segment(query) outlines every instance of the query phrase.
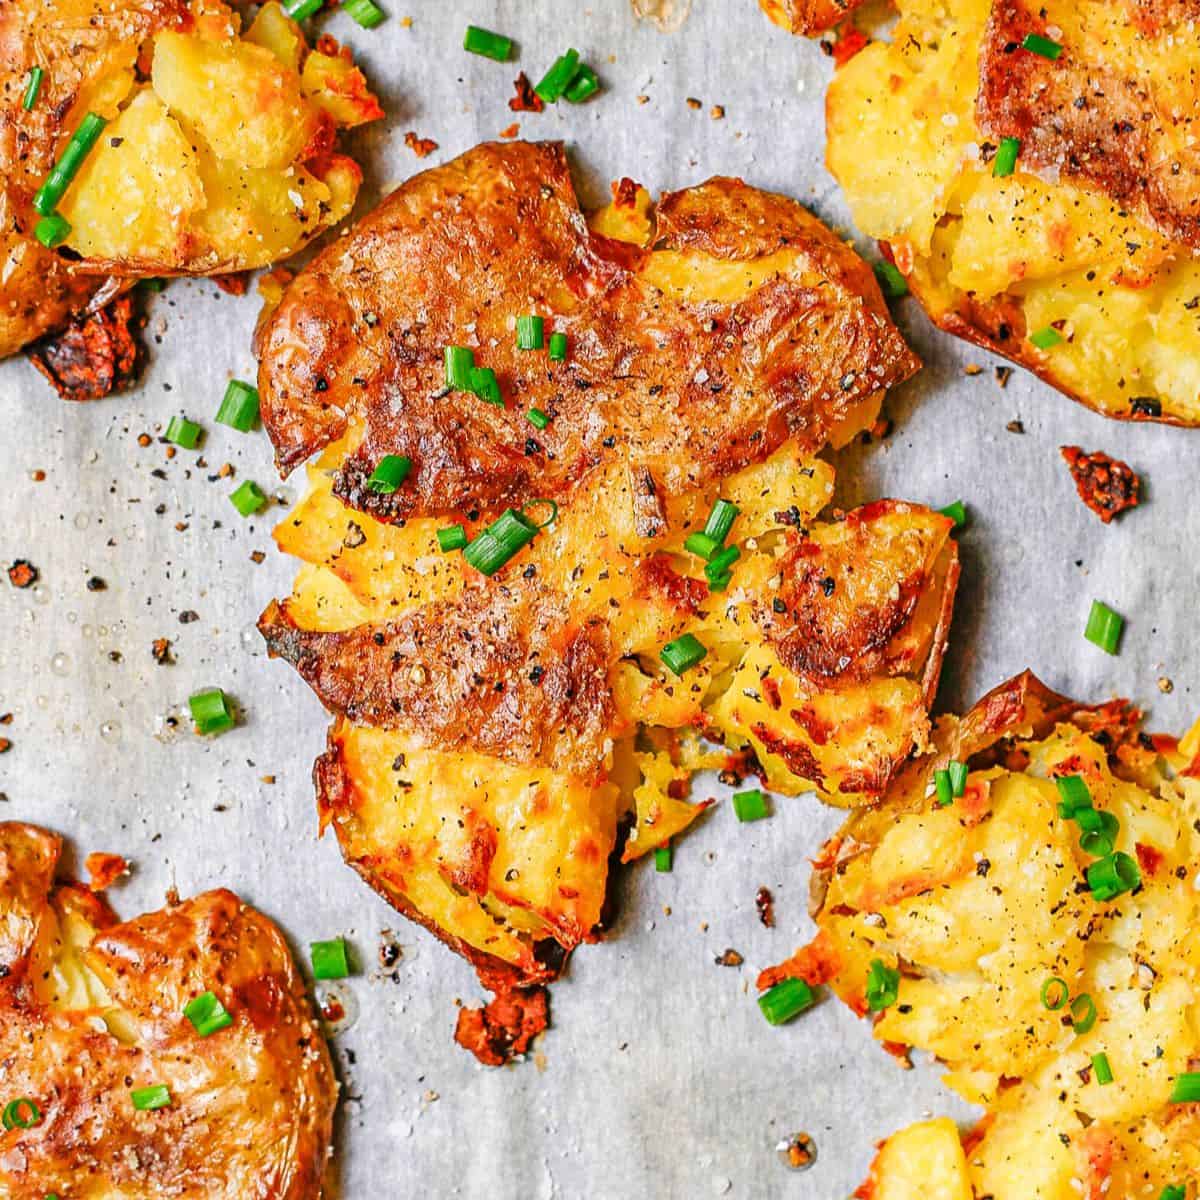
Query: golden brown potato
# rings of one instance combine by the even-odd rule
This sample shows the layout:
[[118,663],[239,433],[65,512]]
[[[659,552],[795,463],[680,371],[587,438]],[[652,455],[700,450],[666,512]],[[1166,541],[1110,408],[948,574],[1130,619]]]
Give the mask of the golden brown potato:
[[[1195,878],[1200,820],[1200,724],[1182,741],[1140,733],[1140,714],[1120,701],[1089,709],[1054,695],[1028,673],[998,688],[963,718],[939,722],[933,754],[913,762],[896,778],[882,806],[855,814],[822,852],[813,885],[818,938],[786,963],[763,974],[761,987],[790,976],[825,984],[863,1016],[873,1009],[874,1035],[895,1054],[926,1049],[946,1065],[946,1083],[988,1113],[962,1142],[946,1121],[912,1128],[887,1141],[860,1196],[872,1200],[925,1196],[933,1200],[1078,1200],[1078,1196],[1158,1196],[1168,1185],[1200,1179],[1200,1105],[1171,1102],[1176,1080],[1200,1062],[1200,948],[1194,935],[1200,904]],[[1085,842],[1085,824],[1064,814],[1056,778],[1082,778],[1096,812],[1116,822],[1110,847]],[[1111,897],[1094,891],[1094,867],[1113,851],[1126,856],[1137,886]],[[933,773],[951,762],[966,764],[962,795],[940,806]],[[896,973],[893,995],[871,1005],[871,966]],[[936,1162],[942,1182],[935,1188],[928,1164]],[[1104,1080],[1101,1054],[1113,1078]]]
[[760,5],[774,23],[798,35],[814,36],[832,28],[862,6],[865,0],[759,0]]
[[[1199,317],[1193,300],[1200,290],[1197,178],[1200,162],[1192,135],[1200,109],[1200,50],[1190,28],[1197,6],[1132,0],[1059,0],[1031,7],[1018,0],[899,0],[900,18],[888,42],[873,42],[839,69],[828,95],[828,161],[863,232],[884,242],[920,301],[937,325],[1022,363],[1060,389],[1108,416],[1200,424]],[[1013,174],[995,176],[995,154],[1004,138],[1018,138],[1021,148]],[[1050,40],[1049,58],[1022,45],[1029,35]]]
[[[625,860],[661,847],[704,811],[687,799],[690,776],[702,767],[756,761],[773,788],[792,793],[815,788],[839,805],[872,801],[926,733],[958,573],[950,519],[919,506],[887,502],[817,520],[832,498],[833,468],[813,455],[827,442],[842,443],[875,419],[882,389],[915,369],[865,265],[796,203],[723,179],[665,197],[657,206],[627,179],[590,222],[580,213],[561,147],[520,144],[485,146],[409,182],[289,286],[260,329],[262,414],[286,469],[322,448],[306,496],[275,533],[280,547],[305,563],[291,597],[259,622],[272,652],[291,661],[337,717],[316,773],[323,824],[333,826],[347,860],[390,901],[471,958],[502,997],[465,1037],[489,1062],[503,1056],[505,1019],[529,1030],[528,986],[553,977],[568,950],[595,937],[622,818],[632,815]],[[437,531],[460,520],[476,536],[504,506],[533,505],[546,516],[550,496],[557,514],[520,555],[489,578],[438,546]],[[684,547],[719,495],[740,508],[730,539],[741,553],[725,590],[710,590],[703,561]],[[443,349],[452,343],[474,346],[480,366],[494,366],[508,407],[443,388]],[[534,311],[570,339],[565,361],[514,348],[514,318]],[[679,678],[660,662],[663,645],[688,634],[703,643],[708,656]],[[364,486],[384,454],[408,455],[413,474],[386,496]],[[536,405],[550,417],[539,429],[523,415]],[[704,750],[701,733],[725,749]]]
[[[0,306],[0,358],[64,324],[71,315],[114,294],[114,280],[146,275],[216,274],[263,266],[291,254],[350,212],[361,174],[352,160],[336,152],[337,131],[383,115],[361,75],[335,43],[310,52],[297,26],[270,0],[242,37],[240,17],[218,0],[61,0],[48,9],[41,0],[15,0],[0,8],[0,260],[4,302]],[[48,251],[32,237],[38,218],[31,200],[87,113],[106,118],[107,126],[58,206],[71,228],[63,253]],[[29,71],[36,66],[45,72],[36,102],[28,112],[23,103]]]
[[[197,1200],[243,1200],[248,1194],[285,1200],[318,1200],[330,1151],[337,1086],[327,1050],[284,941],[274,924],[226,890],[213,891],[121,924],[102,897],[75,883],[56,882],[61,839],[34,826],[6,822],[0,825],[0,1098],[31,1101],[17,1126],[0,1132],[0,1196],[119,1196],[126,1200],[172,1196]],[[202,1038],[183,1012],[192,999],[211,990],[232,1017],[232,1023]],[[134,1109],[134,1090],[165,1085],[171,1103],[156,1109]]]

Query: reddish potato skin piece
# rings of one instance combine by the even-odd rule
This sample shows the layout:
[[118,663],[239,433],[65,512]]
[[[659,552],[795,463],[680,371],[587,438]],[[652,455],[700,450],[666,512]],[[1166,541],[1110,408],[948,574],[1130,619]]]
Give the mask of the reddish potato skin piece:
[[1060,451],[1067,464],[1081,500],[1106,525],[1122,512],[1140,505],[1141,479],[1127,464],[1102,452],[1085,453],[1079,446],[1063,446]]
[[831,29],[861,6],[864,0],[759,0],[761,6],[773,22],[795,34],[813,36]]
[[[662,199],[655,248],[698,251],[734,263],[786,249],[798,252],[814,276],[828,276],[820,290],[777,276],[734,304],[691,303],[666,297],[637,276],[645,251],[589,233],[578,205],[561,145],[518,143],[481,146],[402,185],[349,236],[324,252],[292,283],[260,339],[262,412],[281,469],[288,471],[344,432],[351,417],[365,419],[365,442],[341,469],[335,490],[344,502],[384,520],[518,504],[536,496],[563,497],[589,470],[618,455],[649,471],[667,494],[718,479],[767,456],[790,435],[814,450],[858,401],[911,375],[919,365],[894,328],[871,274],[837,238],[795,202],[722,178]],[[472,329],[479,363],[496,369],[504,395],[521,401],[504,410],[467,393],[444,393],[443,350]],[[564,364],[514,349],[513,318],[533,310],[549,316],[548,328],[567,331],[573,350]],[[383,498],[363,487],[375,464],[384,454],[406,454],[415,466],[404,488]],[[535,405],[554,418],[536,437],[522,414]]]
[[74,401],[88,401],[101,399],[127,386],[136,375],[141,357],[141,348],[133,331],[133,298],[124,294],[101,309],[72,317],[65,329],[41,339],[29,348],[29,357],[33,364],[49,381],[63,399]]

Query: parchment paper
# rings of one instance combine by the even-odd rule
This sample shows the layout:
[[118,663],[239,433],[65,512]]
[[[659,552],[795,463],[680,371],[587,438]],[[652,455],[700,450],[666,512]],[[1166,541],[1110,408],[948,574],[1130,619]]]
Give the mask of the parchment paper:
[[[1,558],[30,558],[42,572],[38,587],[18,592],[0,578],[0,711],[12,711],[12,750],[0,757],[0,818],[36,820],[68,834],[79,857],[97,848],[127,853],[136,873],[113,897],[124,915],[159,905],[169,885],[185,894],[227,884],[280,921],[305,959],[308,940],[347,935],[367,968],[349,986],[360,1016],[334,1043],[346,1095],[339,1135],[342,1194],[347,1197],[789,1197],[838,1200],[863,1178],[875,1141],[903,1123],[937,1111],[966,1117],[928,1068],[903,1074],[850,1013],[830,1000],[784,1029],[768,1028],[754,1003],[753,975],[807,938],[807,859],[840,819],[808,797],[780,801],[770,821],[740,827],[723,805],[681,842],[670,876],[645,863],[617,880],[621,914],[606,944],[582,949],[553,993],[553,1023],[537,1063],[486,1071],[451,1042],[455,997],[480,998],[467,966],[393,913],[344,866],[332,838],[319,843],[309,773],[327,724],[319,705],[289,668],[268,662],[252,624],[266,601],[288,591],[294,565],[274,552],[268,533],[282,507],[245,522],[226,499],[236,481],[252,477],[283,502],[301,487],[275,481],[265,435],[241,436],[211,421],[228,377],[253,377],[249,340],[258,300],[230,298],[207,282],[173,284],[151,303],[152,360],[138,391],[88,406],[62,404],[23,359],[0,365]],[[957,707],[1027,665],[1058,689],[1095,701],[1119,692],[1151,707],[1154,726],[1177,733],[1196,714],[1200,659],[1195,647],[1197,434],[1106,422],[1018,371],[1001,391],[989,357],[935,333],[909,300],[900,319],[928,367],[888,403],[897,428],[889,440],[840,455],[840,501],[894,495],[938,505],[963,497],[972,513],[962,544],[965,566],[940,703]],[[848,213],[823,165],[823,92],[830,65],[818,47],[774,29],[751,0],[697,0],[683,29],[668,36],[635,21],[625,0],[584,5],[553,0],[381,0],[390,19],[370,35],[339,13],[317,24],[353,44],[391,115],[356,139],[369,168],[361,212],[389,185],[519,121],[523,137],[567,139],[586,201],[603,201],[610,180],[630,174],[657,192],[723,172],[799,196],[830,222],[848,228]],[[1057,448],[1069,442],[1107,450],[1147,473],[1149,503],[1107,528],[1079,504]],[[601,72],[606,94],[588,105],[515,115],[506,106],[518,67],[535,79],[570,44]],[[241,727],[211,742],[170,726],[193,690],[222,685],[245,710]],[[1091,598],[1102,598],[1129,618],[1121,656],[1110,659],[1081,638]],[[179,411],[208,426],[202,455],[136,444]],[[500,65],[460,51],[468,20],[518,38],[519,63]],[[817,1166],[795,1174],[778,1162],[775,1145],[798,1130],[816,1139]],[[376,966],[378,935],[395,928],[405,950],[392,982]],[[758,924],[753,895],[765,883],[776,895],[777,928]],[[402,144],[408,129],[442,146],[424,165]],[[177,663],[155,665],[150,643],[171,637]],[[740,969],[714,965],[727,946],[746,957]],[[237,477],[212,481],[224,461]]]

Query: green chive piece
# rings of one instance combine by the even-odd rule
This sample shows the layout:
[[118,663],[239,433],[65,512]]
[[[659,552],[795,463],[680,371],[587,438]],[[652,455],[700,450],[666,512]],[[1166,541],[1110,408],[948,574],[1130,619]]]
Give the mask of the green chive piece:
[[366,484],[367,489],[375,494],[384,495],[393,494],[410,474],[413,466],[411,459],[405,455],[389,455],[383,457],[377,464]]
[[1124,618],[1099,600],[1093,600],[1084,633],[1085,638],[1110,655],[1116,655],[1124,626]]
[[236,379],[229,382],[215,418],[216,422],[226,425],[244,434],[252,429],[259,418],[260,397],[256,388],[249,384]]
[[486,402],[501,407],[505,406],[495,369],[489,368],[471,367],[469,377],[469,390]]
[[910,290],[907,279],[899,269],[892,262],[881,260],[874,264],[873,269],[880,288],[886,298],[890,300],[897,300],[908,295]]
[[536,94],[546,103],[555,103],[561,98],[573,80],[578,70],[579,52],[570,48],[565,54],[559,57],[535,87]]
[[37,102],[43,81],[44,71],[40,66],[35,66],[30,69],[27,78],[27,83],[22,102],[22,106],[25,111],[32,111]]
[[0,1114],[0,1122],[5,1130],[22,1129],[28,1129],[37,1126],[42,1121],[42,1115],[38,1106],[31,1098],[22,1097],[13,1100],[5,1106]]
[[166,1085],[155,1085],[131,1090],[131,1098],[134,1109],[138,1111],[153,1111],[169,1107],[172,1102],[169,1090]]
[[1040,350],[1047,351],[1061,344],[1064,340],[1062,334],[1052,326],[1046,326],[1030,334],[1028,339],[1031,344]]
[[949,769],[937,769],[934,773],[934,777],[936,796],[936,806],[940,808],[953,804],[954,792]]
[[516,342],[518,350],[541,350],[544,345],[544,318],[537,315],[523,315],[516,318]]
[[245,480],[230,494],[229,499],[241,516],[246,517],[252,516],[261,510],[268,502],[267,497],[260,487],[251,480]]
[[492,576],[536,536],[539,527],[521,513],[509,508],[464,548],[464,557],[469,564],[484,575]]
[[50,216],[57,209],[59,202],[95,144],[107,123],[105,119],[93,113],[88,113],[74,133],[50,174],[34,196],[33,207],[41,216]]
[[740,557],[740,548],[735,545],[723,549],[714,555],[704,568],[706,577],[711,580],[727,573],[732,566]]
[[1081,829],[1080,847],[1085,853],[1098,857],[1105,857],[1113,853],[1119,828],[1119,820],[1111,813],[1088,808],[1079,810],[1075,818]]
[[1055,1013],[1065,1007],[1069,999],[1069,988],[1066,982],[1059,977],[1050,977],[1043,985],[1041,991],[1041,1002],[1046,1009]]
[[199,733],[203,735],[218,734],[234,727],[235,719],[227,697],[221,688],[213,688],[200,691],[190,696],[188,702],[193,721]]
[[704,527],[703,533],[710,537],[719,545],[723,545],[740,510],[738,506],[729,501],[719,498],[714,504]]
[[576,104],[584,102],[598,91],[600,87],[600,82],[594,70],[585,64],[581,64],[563,95],[568,102]]
[[316,14],[323,6],[324,0],[284,0],[282,7],[286,15],[293,20],[302,21]]
[[719,543],[707,534],[700,532],[693,532],[685,539],[684,546],[689,552],[708,561],[712,559],[719,549]]
[[1052,61],[1056,61],[1063,53],[1063,46],[1055,41],[1037,34],[1031,33],[1026,35],[1021,44],[1022,48],[1030,52]]
[[[557,504],[554,500],[547,498],[533,498],[524,505],[522,511],[523,517],[532,524],[536,530],[540,531],[553,524],[557,517],[559,509]],[[539,507],[545,507],[550,510],[547,518],[539,523],[531,516],[529,509]]]
[[660,652],[660,659],[676,676],[681,677],[689,670],[699,664],[707,655],[708,651],[690,632],[666,644]]
[[543,411],[536,407],[532,407],[526,414],[526,419],[539,430],[544,430],[550,422],[549,416]]
[[758,997],[759,1007],[768,1023],[772,1025],[781,1025],[791,1020],[804,1011],[812,1007],[815,1002],[815,996],[812,989],[804,980],[789,978],[776,985]]
[[469,543],[465,527],[460,523],[438,530],[436,535],[440,549],[444,552],[449,552],[463,548]]
[[166,440],[187,449],[195,449],[199,442],[203,431],[200,425],[181,416],[175,416],[169,421],[165,434]]
[[1021,142],[1019,138],[1013,137],[1005,137],[1000,142],[993,159],[993,177],[1007,177],[1013,175],[1021,150]]
[[951,761],[947,768],[953,796],[960,797],[964,795],[965,787],[969,772],[967,764],[957,761]]
[[1087,879],[1090,888],[1097,901],[1106,902],[1118,896],[1136,889],[1141,883],[1140,871],[1135,860],[1123,852],[1118,851],[1096,861],[1087,868]]
[[1081,809],[1090,809],[1093,804],[1091,793],[1084,779],[1078,775],[1056,776],[1055,783],[1060,799],[1058,807],[1060,815],[1065,819],[1073,820]]
[[385,18],[384,12],[371,0],[343,0],[342,9],[361,27],[368,30],[376,28]]
[[742,792],[732,795],[732,805],[738,821],[744,823],[763,819],[769,816],[766,796],[759,788]]
[[1092,1065],[1096,1081],[1100,1085],[1106,1085],[1112,1083],[1114,1078],[1109,1061],[1106,1054],[1102,1052],[1092,1056]]
[[1176,1078],[1170,1099],[1171,1103],[1191,1103],[1200,1102],[1200,1072],[1184,1072]]
[[207,991],[192,999],[184,1009],[184,1015],[201,1038],[207,1038],[216,1032],[233,1024],[233,1018],[212,991]]
[[963,501],[958,500],[938,510],[943,515],[950,519],[954,522],[954,529],[960,529],[965,526],[967,517],[966,509]]
[[663,873],[668,873],[672,871],[673,863],[673,850],[669,843],[656,849],[654,853],[655,857],[655,866],[656,872]]
[[866,998],[869,1011],[876,1012],[883,1011],[895,1003],[898,998],[900,974],[897,969],[889,967],[879,959],[875,959],[870,963],[866,988]]
[[728,587],[732,579],[732,573],[727,571],[719,575],[707,579],[707,585],[709,593],[717,593],[724,592]]
[[163,277],[149,277],[139,281],[137,287],[141,290],[153,293],[160,293],[165,289],[167,282]]
[[332,980],[346,978],[350,973],[346,942],[341,938],[310,943],[310,954],[314,977],[318,980]]
[[513,47],[512,39],[470,24],[466,29],[463,46],[466,51],[501,62],[507,61],[511,55]]
[[1159,1200],[1186,1200],[1186,1189],[1185,1185],[1175,1184],[1165,1186],[1160,1195]]
[[548,355],[551,361],[565,361],[568,350],[568,342],[567,335],[562,332],[555,332],[550,335],[548,346]]
[[1098,1015],[1096,1005],[1089,993],[1083,993],[1073,999],[1070,1003],[1070,1010],[1074,1032],[1078,1035],[1083,1035],[1087,1033],[1094,1027]]
[[445,376],[445,386],[453,390],[464,391],[472,391],[471,371],[474,366],[474,353],[470,348],[451,345],[445,348],[444,354]]
[[72,228],[69,222],[56,212],[39,219],[34,230],[35,238],[48,249],[54,249],[63,243],[70,234]]

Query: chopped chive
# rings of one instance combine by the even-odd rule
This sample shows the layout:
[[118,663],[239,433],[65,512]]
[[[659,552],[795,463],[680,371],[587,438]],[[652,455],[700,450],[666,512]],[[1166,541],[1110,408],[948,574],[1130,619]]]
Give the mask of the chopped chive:
[[585,64],[581,64],[571,82],[564,92],[564,97],[568,102],[577,104],[585,101],[599,90],[600,82],[594,70]]
[[953,528],[957,530],[964,527],[966,523],[967,515],[963,501],[958,500],[938,510],[942,514],[954,522]]
[[1141,884],[1140,870],[1135,860],[1123,852],[1117,851],[1092,863],[1086,870],[1088,885],[1096,899],[1101,902],[1106,902],[1118,896],[1134,890]]
[[1080,846],[1085,853],[1098,857],[1105,857],[1113,853],[1117,834],[1119,830],[1119,821],[1112,813],[1088,809],[1082,809],[1077,812],[1076,818],[1081,830]]
[[784,1024],[815,1004],[815,996],[812,989],[803,979],[788,978],[776,985],[758,997],[758,1004],[766,1020],[772,1025]]
[[[558,505],[554,500],[547,498],[534,498],[525,503],[522,509],[522,515],[526,520],[531,522],[538,531],[547,528],[556,520],[558,513]],[[535,521],[530,514],[529,510],[536,507],[546,507],[551,511],[545,520],[540,522]]]
[[570,48],[565,54],[559,57],[535,87],[536,94],[546,103],[555,103],[562,97],[578,71],[579,57],[578,51]]
[[1170,1099],[1170,1103],[1191,1103],[1200,1102],[1200,1072],[1184,1072],[1176,1077]]
[[1076,813],[1083,809],[1091,809],[1093,802],[1089,789],[1084,779],[1078,775],[1056,776],[1055,783],[1060,799],[1058,807],[1060,815],[1065,819],[1075,819]]
[[5,1130],[22,1129],[28,1129],[37,1126],[42,1121],[42,1114],[37,1104],[31,1099],[27,1097],[21,1097],[13,1100],[6,1105],[0,1115],[0,1122]]
[[43,68],[35,66],[30,69],[27,78],[27,83],[22,102],[22,106],[25,111],[32,111],[38,100],[44,76]]
[[704,568],[706,577],[711,580],[727,573],[731,567],[740,557],[740,550],[738,546],[734,545],[721,550],[714,555]]
[[536,536],[539,528],[523,514],[509,508],[467,545],[464,551],[464,557],[469,564],[484,575],[492,576]]
[[473,25],[468,25],[464,37],[463,47],[466,51],[501,62],[507,61],[510,57],[513,47],[512,39]]
[[229,499],[241,516],[248,517],[258,513],[267,503],[267,497],[260,487],[252,480],[245,480],[230,494]]
[[655,866],[656,872],[663,873],[668,873],[672,871],[673,863],[673,850],[669,843],[656,849],[654,853],[655,857]]
[[1061,344],[1064,340],[1062,334],[1052,326],[1046,326],[1030,334],[1028,339],[1031,344],[1040,350],[1047,351]]
[[216,1032],[233,1024],[233,1018],[212,991],[207,991],[192,999],[184,1009],[184,1015],[194,1028],[200,1037],[206,1038]]
[[192,718],[198,732],[203,735],[218,734],[234,727],[235,719],[227,697],[221,688],[213,688],[200,691],[190,696],[188,702]]
[[346,978],[350,973],[346,942],[341,938],[310,943],[310,954],[314,977],[318,980],[332,980]]
[[1063,53],[1063,46],[1049,38],[1033,33],[1026,35],[1021,44],[1022,48],[1030,52],[1052,61],[1056,61]]
[[323,6],[324,0],[283,0],[282,7],[286,15],[293,20],[302,21],[316,14]]
[[39,219],[34,230],[35,238],[48,249],[54,249],[63,243],[70,234],[72,228],[69,222],[56,212]]
[[900,974],[897,969],[889,967],[879,959],[875,959],[870,963],[866,987],[866,998],[869,1011],[876,1012],[882,1011],[894,1004],[898,997]]
[[565,361],[568,349],[568,342],[567,335],[562,332],[555,332],[550,335],[548,346],[548,356],[551,361]]
[[873,265],[874,272],[882,292],[887,299],[894,300],[902,298],[909,294],[910,289],[907,279],[899,269],[893,263],[886,260],[880,260]]
[[728,587],[732,579],[732,574],[729,570],[716,576],[707,578],[707,585],[709,593],[717,593],[724,592]]
[[1124,620],[1120,615],[1099,600],[1093,600],[1084,634],[1085,638],[1110,655],[1116,655],[1123,630]]
[[361,27],[368,30],[376,28],[385,18],[384,12],[371,0],[343,0],[342,9]]
[[769,815],[766,797],[760,789],[753,789],[743,792],[737,793],[732,796],[732,803],[735,814],[739,822],[750,822],[764,819]]
[[203,431],[200,425],[181,416],[174,416],[170,421],[165,432],[166,440],[187,449],[195,449],[198,444]]
[[934,773],[934,777],[936,796],[936,806],[940,808],[953,804],[954,793],[949,770],[945,769],[937,769]]
[[544,345],[544,318],[537,315],[523,315],[516,318],[516,342],[518,350],[541,350]]
[[703,533],[710,537],[719,545],[723,545],[740,510],[738,506],[729,501],[719,498],[714,504],[704,527]]
[[166,1085],[156,1085],[131,1090],[131,1098],[134,1109],[138,1111],[153,1111],[169,1107],[172,1102],[169,1090]]
[[443,552],[449,552],[463,548],[468,544],[468,539],[465,528],[461,523],[437,530],[436,534],[439,547]]
[[236,379],[229,382],[215,418],[216,422],[226,425],[240,432],[250,432],[259,418],[260,397],[257,389],[249,384]]
[[719,548],[719,543],[708,535],[701,532],[693,532],[685,539],[684,546],[691,553],[708,561],[716,554]]
[[469,377],[469,390],[486,402],[504,408],[504,402],[497,376],[495,370],[491,368],[471,367]]
[[1092,1056],[1092,1065],[1096,1081],[1100,1085],[1106,1085],[1112,1083],[1114,1078],[1109,1061],[1106,1054],[1102,1052]]
[[539,408],[533,406],[526,414],[526,419],[539,430],[544,430],[550,422],[549,416]]
[[367,489],[375,494],[384,495],[393,494],[410,474],[413,466],[411,459],[405,455],[389,455],[383,457],[377,464],[366,484]]
[[1186,1189],[1185,1185],[1175,1184],[1165,1186],[1160,1195],[1159,1200],[1186,1200]]
[[1065,1007],[1069,999],[1069,988],[1066,982],[1059,977],[1050,977],[1043,985],[1041,991],[1041,1002],[1046,1009],[1055,1013]]
[[167,281],[161,277],[147,277],[138,282],[137,287],[141,290],[153,293],[160,293],[165,289]]
[[706,657],[708,650],[690,632],[666,644],[660,652],[660,660],[677,676],[682,677],[685,672],[699,664]]
[[447,388],[462,391],[472,391],[471,371],[474,366],[474,353],[470,348],[451,345],[444,349],[445,383]]
[[93,113],[88,113],[80,123],[54,167],[34,196],[33,207],[41,216],[50,216],[57,209],[59,202],[95,144],[107,123],[105,119]]
[[1079,1035],[1083,1035],[1089,1032],[1094,1026],[1098,1017],[1096,1005],[1089,993],[1083,993],[1070,1001],[1070,1010],[1074,1032]]
[[969,772],[967,764],[957,761],[950,761],[947,768],[953,796],[960,797],[964,795],[965,787]]
[[1019,138],[1013,137],[1005,137],[1000,142],[993,159],[993,177],[1007,177],[1013,174],[1018,160],[1021,148],[1021,142]]

